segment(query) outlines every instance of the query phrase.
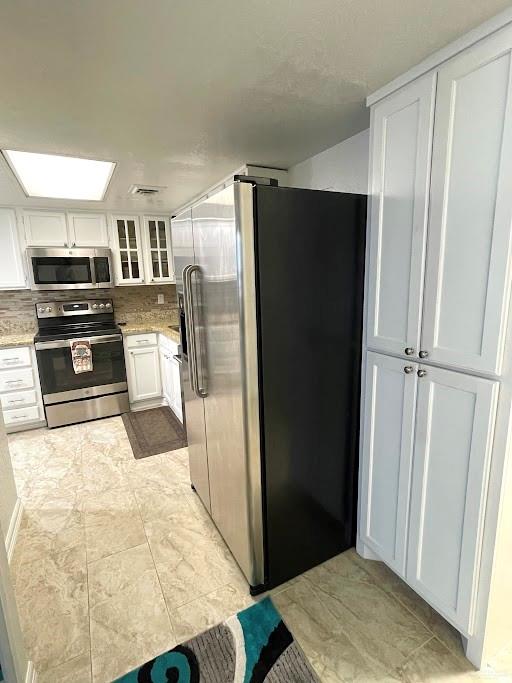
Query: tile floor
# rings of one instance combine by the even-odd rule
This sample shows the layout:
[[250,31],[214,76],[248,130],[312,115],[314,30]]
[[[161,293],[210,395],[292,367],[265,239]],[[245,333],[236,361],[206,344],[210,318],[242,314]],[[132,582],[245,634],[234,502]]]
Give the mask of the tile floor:
[[[26,510],[11,566],[27,645],[40,674],[39,683],[104,683],[251,604],[243,577],[189,484],[186,449],[135,461],[120,417],[52,431],[38,430],[9,437],[16,480]],[[496,661],[494,672],[476,673],[464,658],[457,633],[382,564],[363,560],[350,550],[273,592],[273,599],[323,681],[437,683],[512,682],[512,648]]]

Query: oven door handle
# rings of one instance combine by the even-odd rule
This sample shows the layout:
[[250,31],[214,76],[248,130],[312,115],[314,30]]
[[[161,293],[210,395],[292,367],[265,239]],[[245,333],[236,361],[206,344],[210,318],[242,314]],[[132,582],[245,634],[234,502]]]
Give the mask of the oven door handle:
[[[75,339],[69,339],[67,340],[60,340],[44,342],[36,342],[35,347],[36,350],[44,350],[61,348],[70,347],[70,342]],[[87,336],[74,338],[77,340],[80,339],[86,339],[90,341],[91,345],[118,341],[122,341],[122,334],[117,334],[115,335],[107,335],[88,338]]]

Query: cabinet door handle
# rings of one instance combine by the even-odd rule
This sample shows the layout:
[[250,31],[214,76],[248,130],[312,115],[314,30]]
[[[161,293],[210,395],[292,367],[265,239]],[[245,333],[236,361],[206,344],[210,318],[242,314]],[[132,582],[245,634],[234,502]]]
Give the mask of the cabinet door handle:
[[149,340],[145,339],[143,340],[136,340],[136,343],[140,344],[145,343],[149,343]]
[[407,374],[409,374],[413,373],[414,370],[412,366],[405,366],[404,368],[404,372]]
[[14,416],[13,415],[12,419],[17,420],[23,419],[29,417],[25,414],[22,415]]
[[8,380],[7,379],[6,384],[12,385],[13,384],[20,384],[24,383],[24,380],[20,379],[16,380]]
[[420,350],[418,356],[423,359],[428,357],[428,351],[424,350]]
[[423,369],[419,369],[417,373],[418,377],[422,378],[423,377],[427,375],[427,371]]
[[411,356],[409,355],[413,355],[415,351],[415,349],[411,347],[407,347],[406,349],[405,347],[405,354]]
[[9,404],[24,403],[25,399],[12,399],[8,401]]

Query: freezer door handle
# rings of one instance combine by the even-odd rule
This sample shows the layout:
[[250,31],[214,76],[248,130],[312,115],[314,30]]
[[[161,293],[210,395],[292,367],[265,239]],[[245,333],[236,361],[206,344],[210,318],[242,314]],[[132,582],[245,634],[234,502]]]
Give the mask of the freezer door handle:
[[185,318],[186,335],[189,347],[190,373],[190,381],[192,389],[196,394],[195,380],[194,363],[195,354],[194,351],[194,346],[195,338],[193,334],[190,307],[190,280],[188,276],[190,268],[192,268],[192,265],[188,265],[184,267],[182,276],[183,282],[183,299]]
[[187,328],[187,338],[190,350],[189,354],[191,371],[191,381],[192,389],[199,398],[204,398],[208,395],[204,388],[200,387],[197,357],[196,323],[194,315],[194,310],[192,290],[192,277],[193,273],[200,272],[200,267],[196,265],[187,265],[183,271],[184,298],[185,310],[185,320]]

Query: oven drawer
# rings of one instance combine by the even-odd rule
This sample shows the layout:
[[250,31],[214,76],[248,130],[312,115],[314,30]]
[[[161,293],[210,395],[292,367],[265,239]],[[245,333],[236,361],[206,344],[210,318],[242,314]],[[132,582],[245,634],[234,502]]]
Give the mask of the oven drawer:
[[8,370],[0,372],[0,393],[25,389],[29,389],[34,387],[34,378],[32,368],[23,368],[25,369]]
[[127,335],[127,341],[126,343],[128,348],[138,348],[148,346],[157,346],[157,333],[149,333],[145,334]]
[[34,406],[32,407],[20,408],[4,411],[3,416],[4,422],[6,426],[13,426],[17,424],[22,424],[39,421],[40,419],[40,412],[38,406]]
[[31,366],[31,355],[29,347],[20,347],[18,348],[14,348],[0,349],[0,369],[7,369],[15,367]]
[[0,395],[0,405],[3,410],[7,410],[29,406],[37,405],[37,395],[35,390],[28,390],[30,391],[25,391],[10,393],[4,395]]

